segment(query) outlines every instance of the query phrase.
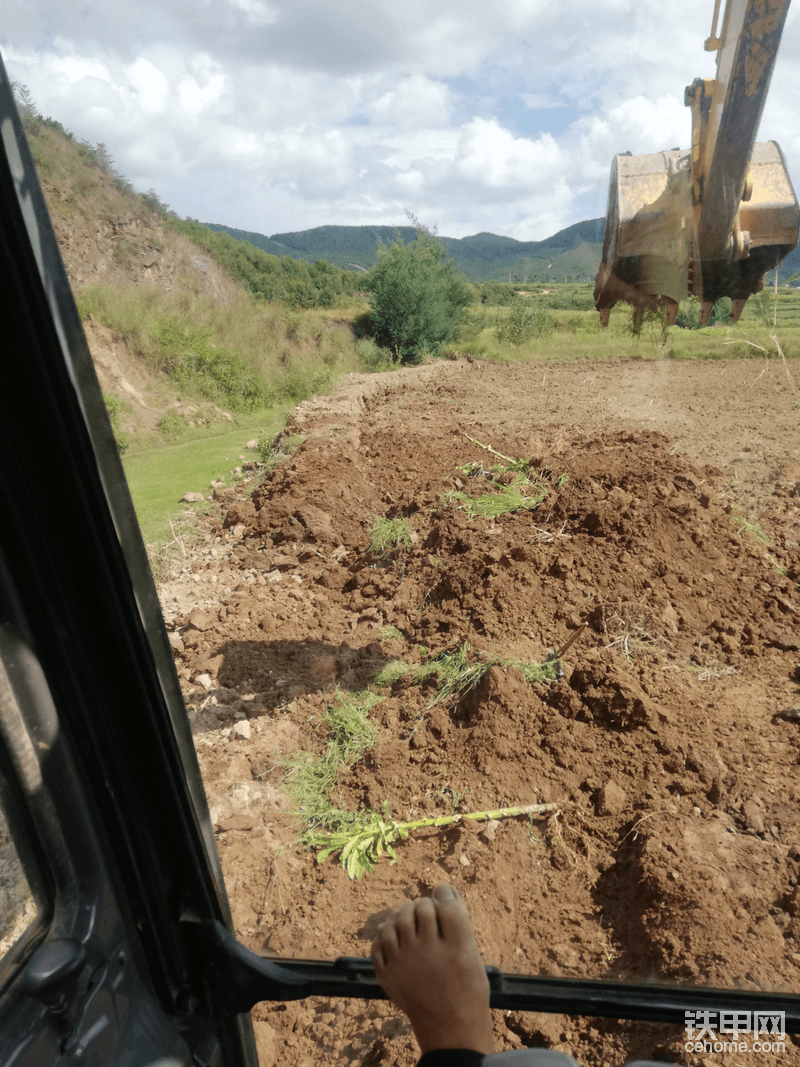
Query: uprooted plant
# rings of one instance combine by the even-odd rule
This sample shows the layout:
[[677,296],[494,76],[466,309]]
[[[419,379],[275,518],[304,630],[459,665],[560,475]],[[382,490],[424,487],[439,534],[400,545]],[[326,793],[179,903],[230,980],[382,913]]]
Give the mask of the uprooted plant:
[[492,820],[523,815],[534,816],[553,813],[558,807],[554,804],[537,804],[420,819],[406,822],[396,821],[388,813],[388,803],[384,802],[381,813],[368,810],[349,811],[335,805],[332,798],[341,768],[353,767],[375,743],[376,729],[368,714],[383,698],[367,691],[355,694],[339,690],[333,704],[315,728],[315,733],[323,739],[323,752],[299,751],[285,761],[287,772],[285,789],[295,803],[303,828],[300,840],[307,849],[321,849],[316,858],[319,864],[336,852],[349,877],[355,879],[373,870],[373,865],[384,853],[396,862],[394,843],[406,839],[411,831],[428,827],[445,827],[465,820]]
[[321,865],[330,855],[338,853],[340,862],[350,878],[356,880],[373,871],[375,862],[385,855],[389,856],[391,864],[396,862],[395,842],[405,840],[412,831],[424,828],[450,826],[465,820],[494,820],[525,815],[530,817],[550,815],[558,810],[558,805],[553,803],[509,807],[400,822],[393,820],[388,813],[388,803],[384,802],[382,812],[367,811],[356,814],[352,823],[337,830],[307,833],[303,840],[307,847],[321,849],[316,858]]
[[369,716],[370,710],[384,699],[370,692],[352,693],[337,690],[334,703],[315,729],[316,736],[324,738],[324,749],[319,755],[310,751],[296,752],[285,761],[287,772],[285,789],[297,806],[297,812],[306,828],[338,828],[354,819],[354,814],[333,806],[331,796],[337,784],[340,769],[350,767],[359,761],[375,742],[375,727]]
[[390,519],[378,516],[374,521],[369,531],[370,537],[370,551],[385,561],[391,557],[397,550],[410,548],[412,542],[412,530],[407,520],[403,518]]
[[606,650],[617,649],[630,659],[637,653],[655,652],[669,646],[669,642],[660,633],[658,622],[651,608],[645,603],[621,602],[601,605],[597,610],[603,626],[604,635],[607,642],[605,646]]
[[473,438],[467,437],[469,441],[493,455],[502,462],[487,465],[483,462],[471,462],[458,468],[463,475],[474,480],[479,479],[489,484],[489,490],[474,497],[462,489],[449,492],[444,497],[445,501],[457,501],[471,520],[478,517],[494,518],[517,511],[536,509],[554,488],[561,489],[566,484],[567,475],[554,477],[552,472],[544,470],[532,471],[532,460],[509,457]]
[[407,677],[412,684],[420,683],[437,674],[440,683],[428,704],[429,708],[443,700],[454,697],[456,702],[475,689],[492,666],[515,667],[520,671],[527,682],[547,683],[558,679],[562,674],[560,662],[555,658],[539,663],[522,661],[514,657],[504,657],[475,649],[465,641],[450,649],[446,649],[431,657],[415,668],[399,660],[393,660],[384,666],[375,679],[375,683],[382,686],[391,685],[401,677]]

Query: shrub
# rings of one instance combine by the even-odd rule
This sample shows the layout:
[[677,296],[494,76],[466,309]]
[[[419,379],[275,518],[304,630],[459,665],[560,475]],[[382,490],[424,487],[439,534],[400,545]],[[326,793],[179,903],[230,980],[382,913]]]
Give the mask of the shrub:
[[396,363],[395,357],[389,349],[381,347],[369,338],[362,338],[356,342],[355,346],[359,361],[366,371],[373,372],[390,370]]
[[104,400],[117,447],[120,454],[124,454],[130,448],[130,436],[123,431],[121,425],[122,405],[119,399],[111,396],[104,396]]
[[290,434],[278,437],[277,444],[274,436],[264,432],[259,436],[256,446],[256,451],[262,463],[269,469],[286,460],[301,446],[306,438],[300,434]]
[[520,302],[521,298],[515,289],[510,284],[493,281],[489,281],[482,284],[479,288],[479,298],[481,303],[493,306],[508,306]]
[[164,319],[154,331],[159,353],[158,366],[177,382],[212,400],[220,399],[235,410],[252,410],[265,405],[267,399],[265,382],[237,353],[218,348],[207,338],[208,331],[185,326],[177,320]]
[[728,297],[723,297],[716,301],[711,314],[708,325],[725,324],[729,324],[729,318],[732,308],[732,300]]
[[445,257],[441,243],[432,235],[418,230],[415,241],[405,245],[401,239],[379,250],[378,262],[371,270],[365,282],[365,289],[370,293],[375,336],[379,344],[392,350],[404,362],[418,362],[423,351],[436,351],[444,344],[452,340],[463,309],[470,301],[470,293],[466,281]]
[[698,329],[700,325],[700,306],[698,301],[694,296],[680,302],[675,322],[676,326],[686,329]]
[[[675,324],[683,329],[700,329],[700,301],[695,297],[690,297],[680,303]],[[707,325],[712,326],[718,323],[726,325],[729,321],[729,317],[733,301],[728,297],[721,297],[714,305]]]
[[510,315],[498,316],[496,322],[495,331],[497,338],[502,344],[520,345],[534,339],[549,334],[554,329],[555,324],[542,305],[528,306],[524,304],[514,305]]
[[162,416],[157,423],[157,429],[168,442],[176,442],[181,438],[188,428],[187,420],[181,415],[176,412],[171,412]]

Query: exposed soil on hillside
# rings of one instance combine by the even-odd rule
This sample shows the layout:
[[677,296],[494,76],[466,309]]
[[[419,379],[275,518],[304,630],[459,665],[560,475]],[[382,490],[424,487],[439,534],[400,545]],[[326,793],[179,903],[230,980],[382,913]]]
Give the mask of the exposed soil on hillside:
[[[460,362],[346,381],[334,397],[300,406],[290,429],[308,436],[289,461],[222,502],[221,519],[178,580],[160,591],[194,728],[238,935],[252,949],[283,956],[363,955],[385,910],[448,880],[459,887],[471,912],[484,959],[506,970],[554,976],[644,980],[797,992],[800,981],[799,715],[791,710],[800,700],[800,410],[781,364],[635,362],[621,364],[498,366]],[[351,881],[333,858],[321,866],[297,847],[281,756],[298,747],[322,746],[314,727],[340,688],[364,690],[388,661],[400,658],[413,667],[468,641],[471,658],[542,662],[581,631],[560,660],[564,676],[550,683],[527,683],[518,667],[494,663],[471,694],[434,703],[436,677],[414,684],[408,674],[378,692],[376,745],[339,783],[341,805],[379,809],[385,801],[401,820],[513,804],[556,803],[558,815],[423,830],[397,846],[397,864],[382,860],[360,881]],[[413,1064],[418,1053],[404,1020],[387,1004],[317,1000],[254,1010],[262,1064]],[[708,1057],[685,1052],[682,1027],[496,1011],[497,1048],[541,1046],[569,1051],[586,1067],[613,1066],[641,1056],[688,1064],[800,1063],[800,1049],[788,1038],[785,1056],[750,1052]],[[472,520],[451,492],[485,493],[490,483],[461,469],[467,464],[501,462],[469,437],[507,456],[528,459],[548,493],[537,509]],[[368,550],[374,517],[407,517],[414,533],[410,547],[385,558]]]

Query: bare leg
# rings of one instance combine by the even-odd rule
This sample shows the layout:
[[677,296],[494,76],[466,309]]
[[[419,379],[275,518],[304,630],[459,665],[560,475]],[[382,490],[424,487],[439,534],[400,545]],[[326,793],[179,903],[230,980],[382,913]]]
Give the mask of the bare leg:
[[371,955],[378,981],[393,1003],[407,1015],[423,1054],[436,1049],[472,1049],[487,1055],[494,1052],[488,981],[473,935],[470,919],[462,899],[452,887],[443,884],[434,890],[433,897],[407,903],[380,926],[372,947]]

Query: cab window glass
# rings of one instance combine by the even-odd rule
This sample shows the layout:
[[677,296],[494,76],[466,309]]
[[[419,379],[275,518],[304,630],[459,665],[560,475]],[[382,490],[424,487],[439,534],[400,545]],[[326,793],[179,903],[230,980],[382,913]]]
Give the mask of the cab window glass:
[[0,806],[0,957],[6,953],[37,917],[38,909],[27,880],[16,847],[10,833],[4,811]]

